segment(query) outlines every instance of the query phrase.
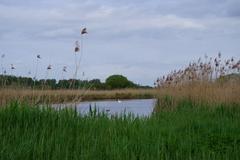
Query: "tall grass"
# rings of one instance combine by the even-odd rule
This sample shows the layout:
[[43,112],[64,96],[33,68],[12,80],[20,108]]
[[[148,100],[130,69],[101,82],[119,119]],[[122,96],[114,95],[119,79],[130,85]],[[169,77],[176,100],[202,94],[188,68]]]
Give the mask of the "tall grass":
[[131,159],[131,160],[138,159],[200,159],[238,159],[240,155],[240,108],[239,104],[229,106],[227,105],[218,105],[214,107],[206,105],[196,105],[190,101],[185,101],[178,104],[176,109],[172,111],[164,111],[154,114],[150,117],[146,118],[141,118],[124,115],[120,117],[113,117],[109,118],[103,114],[98,115],[94,114],[85,116],[79,115],[73,110],[66,109],[58,111],[51,108],[39,107],[32,107],[25,104],[13,103],[9,106],[0,108],[0,159],[6,160],[9,159],[71,159]]

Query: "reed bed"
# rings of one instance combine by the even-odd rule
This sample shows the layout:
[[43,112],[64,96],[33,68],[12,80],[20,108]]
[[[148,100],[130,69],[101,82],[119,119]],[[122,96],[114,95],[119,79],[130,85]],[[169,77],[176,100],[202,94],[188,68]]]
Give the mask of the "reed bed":
[[111,90],[59,90],[41,90],[21,89],[0,89],[0,104],[4,105],[5,104],[10,102],[14,100],[16,100],[20,102],[27,102],[31,104],[48,103],[60,103],[77,102],[89,100],[93,100],[114,99],[129,99],[152,98],[156,95],[157,91],[158,90],[152,89],[133,89]]
[[196,104],[202,104],[200,103],[209,104],[213,106],[216,104],[240,104],[240,60],[233,57],[225,60],[222,59],[221,52],[214,58],[206,56],[205,55],[205,59],[199,58],[197,62],[192,62],[187,66],[183,69],[175,70],[166,75],[161,77],[156,80],[155,84],[158,89],[158,104],[155,111],[159,111],[163,109],[173,109],[178,103],[184,99],[187,99],[192,102]]
[[155,85],[157,87],[172,87],[184,85],[194,83],[198,83],[205,82],[203,83],[217,81],[218,79],[223,78],[230,75],[240,74],[240,59],[237,59],[233,57],[228,59],[222,59],[222,57],[221,53],[218,53],[217,57],[208,57],[206,54],[204,59],[200,58],[196,61],[190,62],[189,65],[181,69],[171,71],[170,73],[161,77],[156,80]]
[[187,99],[192,102],[196,104],[209,104],[210,106],[214,106],[214,104],[240,104],[240,80],[239,82],[229,83],[216,83],[218,82],[210,83],[194,83],[175,87],[159,88],[157,93],[158,100],[158,104],[155,109],[159,111],[163,109],[173,109],[178,103],[180,101]]
[[240,108],[238,104],[232,105],[202,106],[200,105],[192,107],[193,104],[187,100],[183,103],[179,104],[176,110],[159,112],[154,114],[150,117],[141,118],[128,115],[123,115],[119,117],[109,117],[103,113],[99,114],[80,115],[72,109],[66,109],[58,111],[51,108],[45,107],[32,107],[25,104],[13,103],[5,107],[0,107],[0,159],[6,160],[9,159],[47,159],[51,160],[58,159],[80,159],[84,160],[93,159],[116,159],[127,159],[131,160],[144,159],[152,160],[159,159],[209,159],[213,160],[230,159],[238,159],[240,155],[240,124],[239,120],[240,116]]
[[[0,89],[0,104],[4,105],[14,100],[18,100],[20,102],[27,102],[30,104],[58,103],[62,103],[79,102],[89,100],[120,99],[129,99],[152,98],[158,98],[158,105],[157,110],[164,108],[175,108],[177,101],[181,101],[183,99],[188,99],[196,103],[220,104],[223,103],[231,104],[236,103],[240,104],[240,81],[234,81],[232,82],[226,82],[222,83],[220,82],[194,83],[183,85],[167,87],[163,87],[154,89],[133,89],[111,90],[60,90],[42,90],[20,89]],[[170,102],[166,103],[165,100]]]

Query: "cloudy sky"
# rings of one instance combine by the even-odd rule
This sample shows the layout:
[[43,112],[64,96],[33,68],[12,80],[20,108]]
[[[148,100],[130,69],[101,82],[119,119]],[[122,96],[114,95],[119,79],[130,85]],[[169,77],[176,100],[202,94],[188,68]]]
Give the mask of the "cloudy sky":
[[[164,75],[172,70],[183,67],[191,61],[203,57],[205,53],[210,56],[215,56],[219,51],[226,57],[240,57],[240,0],[234,0],[131,0],[58,0],[0,0],[0,54],[6,54],[5,58],[1,58],[1,65],[6,69],[9,74],[22,75],[28,75],[29,70],[33,76],[36,71],[36,55],[39,54],[43,57],[39,62],[37,78],[72,78],[74,70],[74,53],[75,41],[80,39],[80,29],[87,26],[89,34],[82,37],[83,46],[81,46],[83,57],[80,68],[80,72],[86,75],[79,74],[78,78],[85,79],[99,78],[104,81],[107,76],[114,74],[122,74],[126,76],[134,82],[146,85],[152,85],[158,76]],[[46,69],[48,64],[52,64],[53,68],[48,74]],[[68,72],[62,75],[62,68],[66,64]],[[11,74],[10,68],[10,64],[14,64],[16,68]]]

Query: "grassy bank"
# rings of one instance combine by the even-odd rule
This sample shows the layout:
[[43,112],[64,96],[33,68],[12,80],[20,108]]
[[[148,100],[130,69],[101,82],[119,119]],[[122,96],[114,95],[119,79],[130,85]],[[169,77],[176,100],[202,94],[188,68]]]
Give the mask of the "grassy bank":
[[196,104],[187,100],[178,103],[172,111],[166,110],[156,113],[152,117],[146,118],[132,118],[131,116],[113,117],[110,119],[103,115],[78,116],[73,110],[63,110],[58,112],[48,108],[40,109],[36,107],[32,107],[22,104],[14,103],[7,107],[0,107],[0,159],[6,160],[9,159],[104,159],[155,159],[229,159],[238,159],[240,156],[240,108],[239,104],[231,105],[218,105],[212,106]]
[[156,94],[157,90],[155,89],[133,89],[111,90],[69,90],[42,90],[22,89],[0,89],[0,104],[3,105],[14,100],[36,104],[43,103],[61,103],[76,102],[88,100],[93,100],[114,99],[136,99],[153,98]]

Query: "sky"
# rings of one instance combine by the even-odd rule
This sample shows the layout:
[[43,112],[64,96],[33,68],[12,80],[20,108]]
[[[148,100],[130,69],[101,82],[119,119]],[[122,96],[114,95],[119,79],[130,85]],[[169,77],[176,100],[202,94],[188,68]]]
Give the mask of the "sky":
[[[78,76],[79,79],[89,79],[98,78],[104,81],[109,75],[116,74],[121,74],[125,76],[130,80],[143,85],[153,85],[154,81],[160,76],[164,75],[175,69],[179,69],[185,66],[191,61],[196,60],[206,54],[209,56],[216,56],[220,51],[224,57],[240,58],[240,0],[234,0],[131,0],[56,0],[0,0],[0,54],[6,55],[1,59],[1,68],[7,69],[7,73],[19,76],[32,76],[37,75],[37,79],[44,78],[53,78],[57,79],[66,78],[72,78],[74,73],[75,59],[74,49],[76,40],[82,41],[77,58],[82,54],[82,58]],[[80,32],[83,27],[87,27],[88,33],[81,36]],[[47,65],[52,64],[52,70],[47,71]],[[63,66],[67,66],[67,72],[62,72]],[[37,62],[37,55],[40,54],[42,58]],[[16,69],[14,71],[10,69],[12,63]]]

